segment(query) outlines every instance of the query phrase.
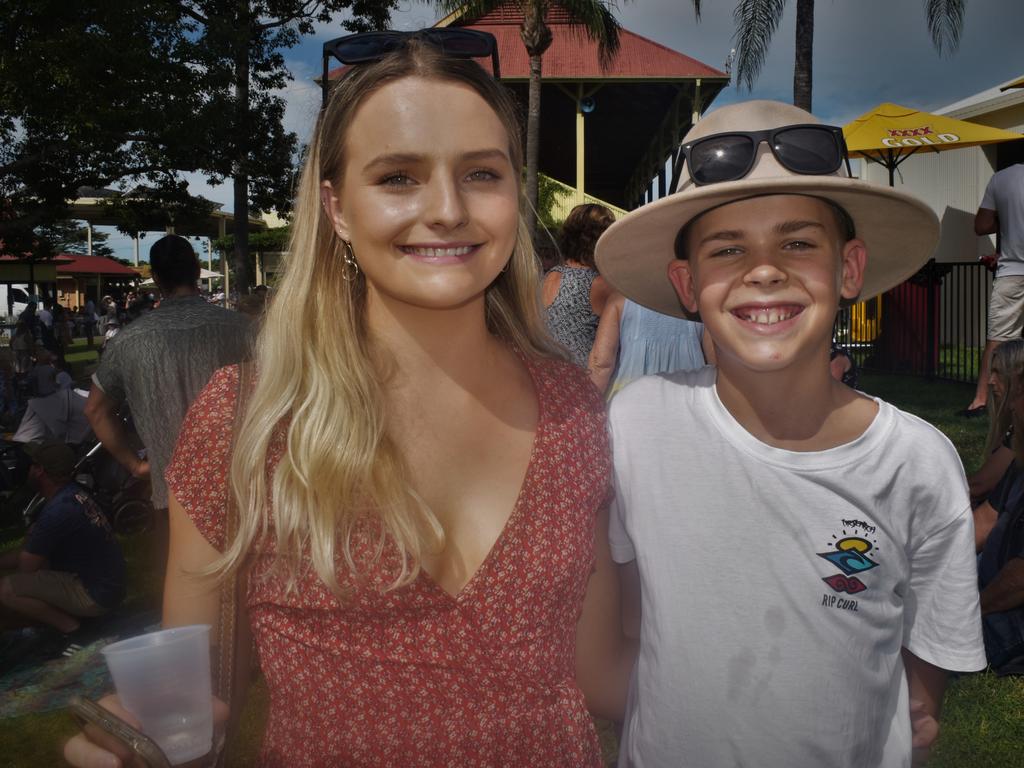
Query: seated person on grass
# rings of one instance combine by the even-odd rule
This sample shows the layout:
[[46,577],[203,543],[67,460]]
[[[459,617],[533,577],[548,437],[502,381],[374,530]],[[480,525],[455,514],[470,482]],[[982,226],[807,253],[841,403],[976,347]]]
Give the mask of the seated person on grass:
[[[1019,440],[1014,440],[1015,458],[986,501],[975,510],[976,539],[981,553],[979,559],[979,586],[981,590],[981,606],[986,654],[990,665],[1000,674],[1024,674],[1024,473],[1018,468],[1024,465],[1024,448]],[[1012,414],[1013,434],[1021,434],[1024,429],[1024,371],[1018,371],[1008,380],[1005,399]],[[999,353],[1015,342],[1007,342],[997,348],[993,357],[993,370],[995,370]]]
[[600,271],[624,295],[659,312],[700,317],[714,346],[717,367],[638,379],[611,401],[610,414],[616,490],[608,536],[625,592],[626,628],[639,638],[639,656],[630,687],[619,765],[638,767],[904,768],[922,757],[936,736],[947,670],[974,671],[984,667],[970,504],[962,466],[950,442],[930,425],[880,400],[861,395],[829,375],[829,352],[833,321],[840,304],[877,295],[910,277],[929,257],[938,239],[938,219],[928,206],[905,193],[849,178],[841,129],[820,124],[811,114],[783,103],[756,101],[725,106],[705,116],[684,139],[682,180],[675,193],[629,214],[606,231],[596,249]]
[[26,444],[25,449],[32,461],[28,478],[46,500],[21,549],[0,554],[0,570],[16,572],[0,577],[0,629],[37,625],[47,625],[67,635],[79,629],[82,618],[102,616],[116,606],[123,598],[125,589],[125,564],[120,547],[103,512],[89,494],[72,479],[75,456],[68,446],[58,440]]
[[[989,390],[988,407],[990,422],[986,443],[984,464],[967,478],[971,499],[980,504],[989,496],[1006,473],[1013,459],[1012,437],[1014,432],[1011,404],[1007,395],[1009,382],[1024,375],[1024,338],[1001,343],[993,352],[988,383]],[[976,515],[976,535],[980,537],[979,542],[984,540],[981,531],[977,529],[978,519]]]

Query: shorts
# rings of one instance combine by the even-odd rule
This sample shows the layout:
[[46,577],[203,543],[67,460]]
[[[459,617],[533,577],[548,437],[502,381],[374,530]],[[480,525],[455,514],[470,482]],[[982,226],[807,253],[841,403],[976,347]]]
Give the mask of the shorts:
[[1024,276],[1010,275],[995,279],[991,293],[988,316],[988,325],[987,340],[992,341],[1007,341],[1020,338],[1024,329]]
[[41,570],[33,572],[20,572],[9,574],[6,578],[15,596],[34,598],[73,616],[80,617],[94,617],[106,614],[109,610],[101,606],[89,595],[77,574],[65,572]]

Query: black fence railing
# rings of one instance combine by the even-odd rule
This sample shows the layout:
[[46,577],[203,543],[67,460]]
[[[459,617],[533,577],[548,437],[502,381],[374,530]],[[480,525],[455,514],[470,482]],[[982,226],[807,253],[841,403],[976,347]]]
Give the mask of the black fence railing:
[[938,263],[930,260],[921,270],[905,282],[881,296],[840,311],[836,321],[835,334],[837,341],[847,348],[865,370],[913,374],[967,382],[976,381],[986,335],[987,313],[992,274],[979,262]]

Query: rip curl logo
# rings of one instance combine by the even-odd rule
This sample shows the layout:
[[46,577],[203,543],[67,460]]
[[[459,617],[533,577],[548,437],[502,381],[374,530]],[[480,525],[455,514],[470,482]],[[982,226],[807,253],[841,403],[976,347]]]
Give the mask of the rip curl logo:
[[[869,589],[860,576],[880,566],[868,553],[877,556],[877,542],[868,539],[876,530],[876,526],[860,520],[852,519],[841,521],[844,527],[841,533],[842,539],[834,534],[831,551],[816,553],[841,571],[821,579],[836,593],[855,595]],[[858,611],[858,600],[839,597],[835,594],[823,593],[822,606],[853,611]],[[850,529],[860,535],[850,535],[846,529]]]
[[848,578],[841,574],[836,574],[822,579],[836,592],[843,592],[851,594],[856,594],[867,589],[866,585],[856,577]]

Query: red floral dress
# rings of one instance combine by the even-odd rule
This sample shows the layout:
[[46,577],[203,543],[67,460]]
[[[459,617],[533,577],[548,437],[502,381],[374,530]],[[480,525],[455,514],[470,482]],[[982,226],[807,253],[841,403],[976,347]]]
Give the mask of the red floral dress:
[[[547,360],[527,362],[538,394],[539,420],[530,461],[518,500],[503,531],[480,568],[457,596],[450,596],[425,573],[402,589],[386,591],[388,560],[357,584],[339,559],[338,574],[342,587],[352,589],[350,601],[342,605],[307,567],[299,578],[299,588],[289,593],[271,567],[271,542],[257,555],[246,596],[252,627],[270,694],[270,713],[260,760],[261,766],[601,766],[599,742],[574,676],[575,629],[593,562],[593,538],[597,510],[608,500],[610,468],[603,402],[580,370],[565,363]],[[217,372],[188,412],[167,477],[169,487],[206,539],[222,550],[228,454],[238,373],[232,366]],[[277,464],[283,445],[283,428],[274,437],[268,469]]]

